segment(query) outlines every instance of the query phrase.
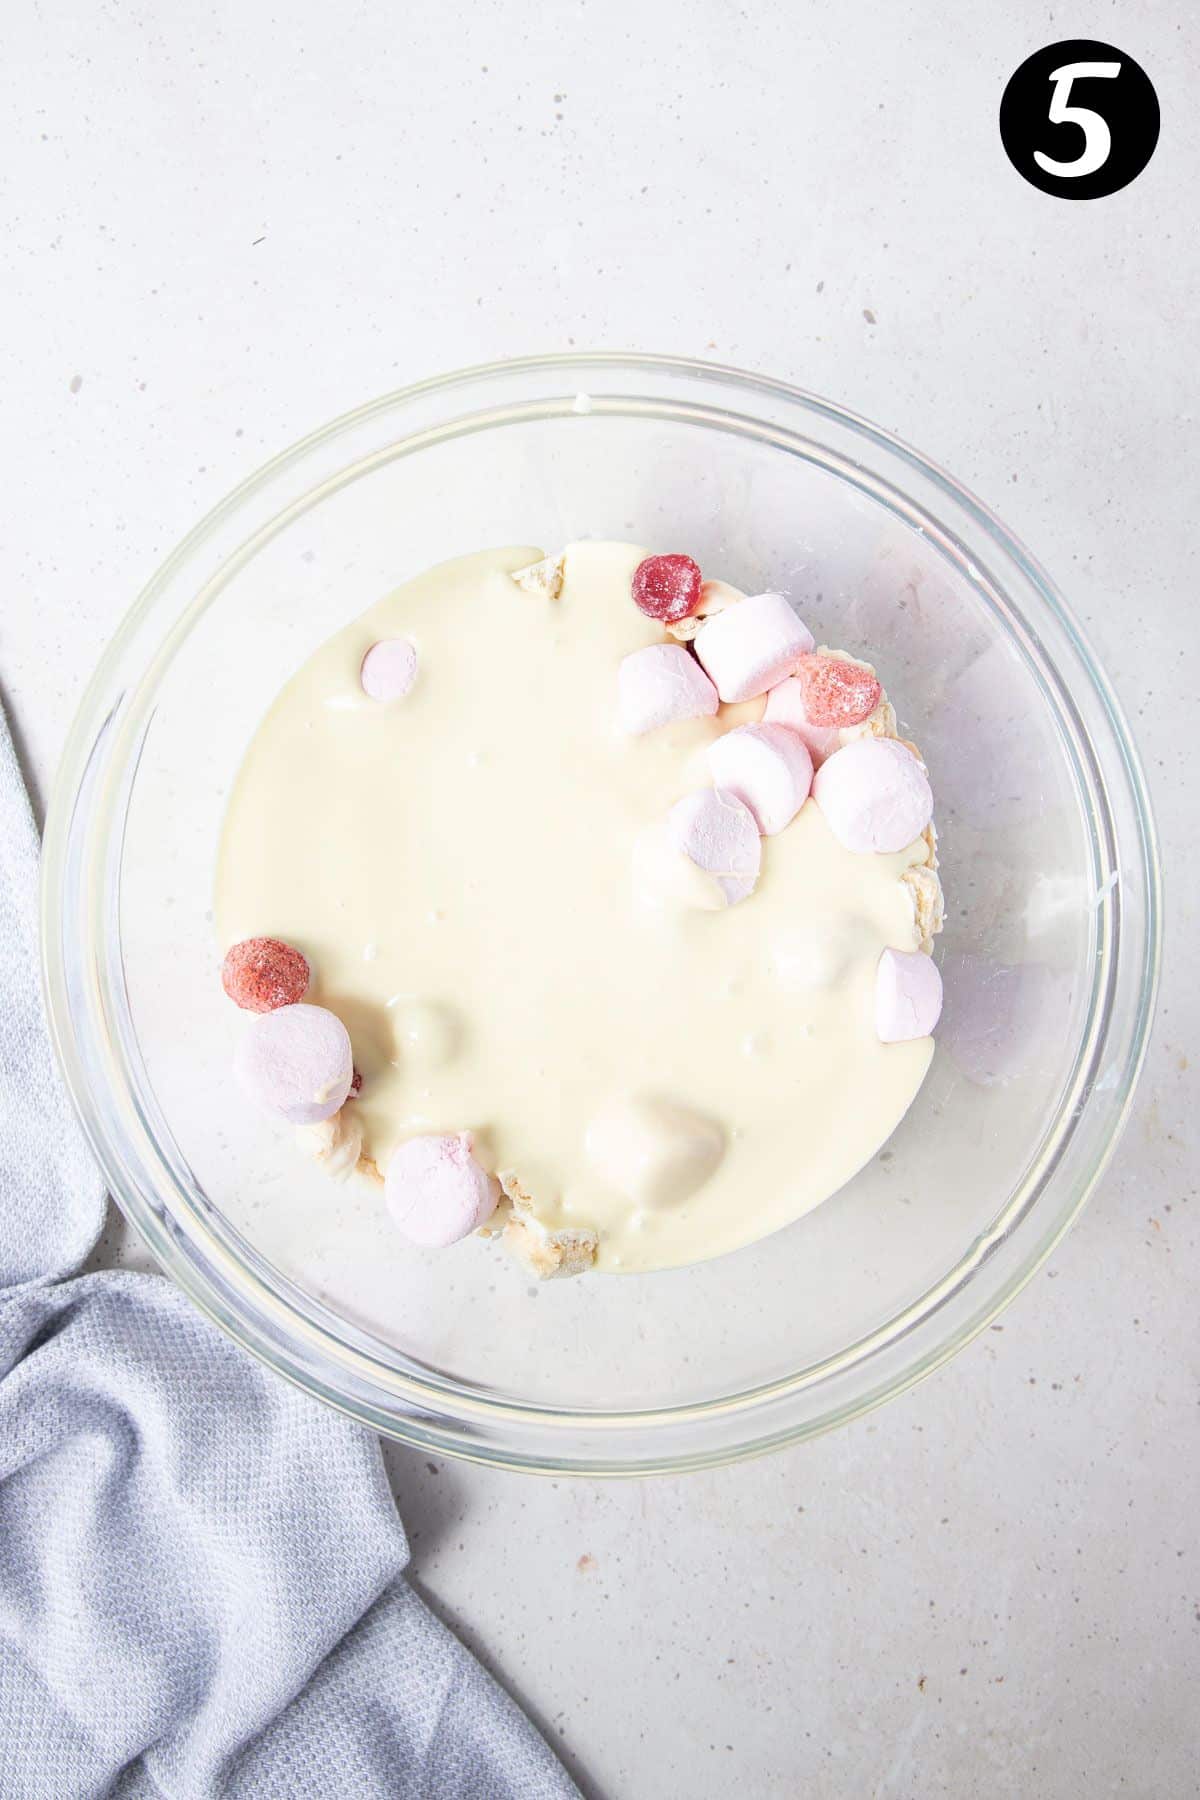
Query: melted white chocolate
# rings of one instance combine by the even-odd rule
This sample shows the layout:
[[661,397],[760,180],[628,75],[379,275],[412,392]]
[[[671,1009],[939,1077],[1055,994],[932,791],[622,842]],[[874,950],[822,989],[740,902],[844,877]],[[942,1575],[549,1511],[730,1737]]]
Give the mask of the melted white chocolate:
[[[543,554],[528,546],[461,557],[409,582],[321,647],[282,690],[250,745],[227,814],[219,861],[216,916],[222,944],[269,933],[302,948],[315,969],[309,999],[335,1009],[349,1028],[365,1087],[352,1107],[366,1155],[383,1168],[396,1141],[415,1132],[471,1130],[481,1162],[516,1177],[546,1227],[599,1230],[599,1270],[642,1271],[718,1256],[791,1222],[834,1192],[885,1143],[915,1096],[932,1058],[932,1040],[883,1046],[873,1025],[875,966],[882,948],[915,949],[920,938],[903,870],[926,861],[924,841],[897,855],[854,855],[837,845],[811,799],[784,832],[763,842],[762,876],[749,900],[714,910],[685,866],[662,874],[659,853],[645,854],[674,800],[709,781],[705,748],[718,732],[761,713],[762,701],[631,740],[616,732],[616,671],[622,656],[665,635],[630,602],[630,578],[643,549],[589,542],[567,548],[561,588],[511,579]],[[362,693],[358,668],[375,640],[408,635],[420,651],[418,680],[406,698],[383,706]]]

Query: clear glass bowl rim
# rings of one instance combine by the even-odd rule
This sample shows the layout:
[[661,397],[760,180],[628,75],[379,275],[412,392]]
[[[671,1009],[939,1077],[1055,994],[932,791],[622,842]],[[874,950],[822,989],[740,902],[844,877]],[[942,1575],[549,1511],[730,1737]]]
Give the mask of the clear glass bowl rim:
[[[575,352],[522,358],[457,370],[403,388],[338,417],[265,464],[200,521],[154,575],[116,632],[86,690],[63,752],[45,830],[42,897],[43,977],[51,1034],[74,1104],[116,1199],[166,1270],[222,1329],[284,1377],[376,1431],[442,1454],[535,1472],[610,1475],[675,1472],[739,1459],[810,1437],[870,1410],[938,1368],[991,1322],[1041,1266],[1080,1212],[1115,1149],[1146,1052],[1161,954],[1161,874],[1153,817],[1140,762],[1118,700],[1054,584],[1027,550],[978,499],[922,454],[848,409],[775,379],[696,359],[622,352]],[[612,408],[649,407],[660,417],[676,416],[660,388],[687,379],[838,428],[888,463],[899,462],[940,499],[968,548],[976,540],[1023,582],[1041,625],[1053,627],[1075,683],[1083,681],[1092,717],[1078,725],[1089,756],[1102,762],[1100,839],[1114,847],[1113,869],[1136,869],[1145,892],[1129,929],[1119,888],[1104,899],[1105,949],[1114,966],[1095,1028],[1101,1045],[1121,1026],[1117,1078],[1106,1079],[1103,1117],[1095,1090],[1085,1085],[1077,1116],[1060,1133],[1059,1152],[1037,1185],[1032,1206],[1004,1212],[1015,1229],[998,1231],[922,1299],[919,1318],[871,1333],[871,1354],[853,1359],[854,1346],[815,1371],[701,1405],[622,1413],[573,1412],[521,1405],[443,1380],[399,1379],[343,1338],[339,1343],[290,1308],[283,1285],[270,1292],[246,1269],[235,1272],[193,1233],[181,1233],[159,1195],[149,1191],[88,1068],[87,1035],[97,1029],[87,975],[89,955],[119,965],[119,946],[100,914],[106,898],[88,879],[99,846],[88,843],[89,784],[123,699],[122,659],[190,559],[256,499],[325,449],[370,422],[492,384],[551,379],[558,384],[554,412],[566,411],[592,380],[627,373],[651,392],[619,391]],[[479,429],[529,417],[529,400],[517,400],[479,415]],[[179,647],[181,619],[165,618],[160,657]],[[1124,973],[1126,993],[1113,1020],[1118,975]],[[743,409],[739,425],[757,422]]]

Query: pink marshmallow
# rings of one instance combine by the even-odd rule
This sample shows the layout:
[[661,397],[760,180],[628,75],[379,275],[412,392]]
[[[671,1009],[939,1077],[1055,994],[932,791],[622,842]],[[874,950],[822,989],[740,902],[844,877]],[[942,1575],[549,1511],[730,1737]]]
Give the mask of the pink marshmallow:
[[819,767],[823,761],[841,747],[840,730],[836,727],[813,725],[809,722],[801,682],[793,676],[768,691],[762,722],[782,725],[797,733],[803,740],[810,753],[814,766]]
[[876,1030],[882,1043],[898,1043],[926,1037],[931,1034],[941,1014],[943,989],[941,976],[931,957],[923,952],[903,952],[888,948],[882,952],[876,972]]
[[682,798],[671,810],[667,822],[669,842],[699,868],[713,877],[728,906],[747,898],[755,887],[761,864],[761,843],[757,825],[751,811],[735,796],[720,789],[701,789]]
[[904,850],[918,838],[933,816],[933,797],[928,780],[917,758],[897,740],[869,737],[853,741],[827,758],[814,777],[812,794],[837,840],[850,851],[886,853]]
[[348,1096],[353,1078],[353,1058],[350,1037],[340,1019],[326,1008],[300,1002],[254,1016],[235,1053],[234,1073],[247,1094],[264,1110],[295,1125],[320,1123],[338,1111]]
[[418,656],[415,646],[406,638],[380,640],[367,651],[360,668],[360,679],[363,690],[372,699],[384,703],[405,697],[415,682],[418,665]]
[[751,811],[762,835],[774,835],[783,830],[799,812],[809,794],[813,778],[813,764],[808,749],[797,734],[780,725],[759,723],[737,727],[715,741],[709,749],[709,761],[715,784],[738,799]]
[[669,724],[716,714],[719,705],[716,689],[691,654],[679,644],[656,644],[637,650],[624,657],[618,669],[618,724],[627,735],[639,735]]
[[749,597],[705,620],[694,638],[695,653],[715,685],[722,702],[739,702],[761,695],[787,677],[799,657],[814,649],[814,639],[783,596],[773,592]]
[[428,1248],[443,1248],[462,1239],[483,1225],[495,1210],[499,1195],[499,1183],[474,1159],[470,1134],[464,1132],[452,1135],[433,1135],[416,1137],[397,1144],[389,1160],[385,1180],[385,1197],[389,1212],[402,1234],[412,1242]]

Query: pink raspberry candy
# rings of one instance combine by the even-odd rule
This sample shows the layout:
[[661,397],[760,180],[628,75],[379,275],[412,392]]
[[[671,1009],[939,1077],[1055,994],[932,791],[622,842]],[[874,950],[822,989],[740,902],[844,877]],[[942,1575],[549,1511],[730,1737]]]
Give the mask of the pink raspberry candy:
[[270,937],[256,937],[234,944],[227,953],[222,966],[222,984],[226,993],[240,1008],[258,1013],[270,1012],[297,1003],[307,990],[311,976],[309,964],[301,952],[281,941]]
[[879,704],[882,694],[880,683],[868,670],[856,664],[818,653],[809,653],[799,658],[792,674],[799,682],[808,723],[814,726],[844,728],[854,726],[866,720]]
[[675,624],[693,614],[700,605],[702,573],[693,559],[682,554],[665,554],[648,557],[639,564],[632,578],[631,591],[634,602],[643,614],[665,624]]

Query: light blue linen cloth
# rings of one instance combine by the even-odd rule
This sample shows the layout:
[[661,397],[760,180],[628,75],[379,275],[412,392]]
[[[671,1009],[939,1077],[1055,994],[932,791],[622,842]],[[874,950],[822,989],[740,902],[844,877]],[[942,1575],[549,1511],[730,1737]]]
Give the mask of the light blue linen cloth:
[[163,1278],[124,1271],[75,1276],[103,1225],[104,1189],[61,1090],[41,1015],[36,933],[37,840],[6,726],[0,711],[0,1796],[7,1800],[73,1800],[82,1796],[252,1797],[256,1800],[373,1800],[373,1796],[567,1799],[577,1791],[532,1725],[404,1581],[408,1549],[374,1439],[272,1376],[224,1338]]

